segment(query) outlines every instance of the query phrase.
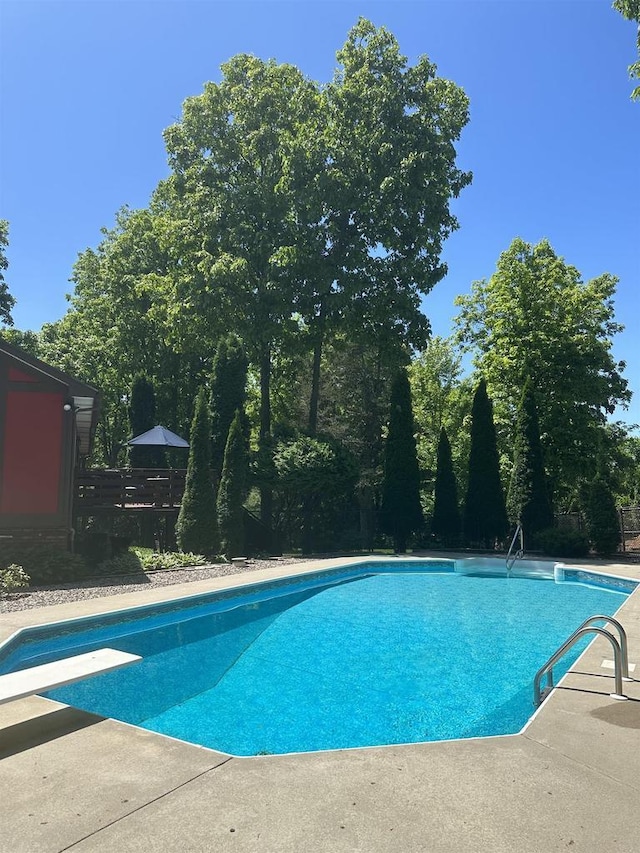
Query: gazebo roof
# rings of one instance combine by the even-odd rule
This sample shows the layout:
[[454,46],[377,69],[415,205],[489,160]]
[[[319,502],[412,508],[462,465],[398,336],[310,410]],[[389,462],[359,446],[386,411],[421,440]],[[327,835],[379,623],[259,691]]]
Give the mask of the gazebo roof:
[[189,448],[189,443],[185,440],[165,427],[160,425],[156,425],[151,429],[133,438],[126,443],[130,446],[158,446],[182,448]]

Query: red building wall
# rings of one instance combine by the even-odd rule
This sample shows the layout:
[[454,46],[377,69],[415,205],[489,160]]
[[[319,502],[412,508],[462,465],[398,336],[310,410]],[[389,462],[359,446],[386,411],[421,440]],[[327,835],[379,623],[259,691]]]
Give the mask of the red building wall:
[[22,515],[57,515],[60,511],[63,439],[64,395],[60,393],[29,390],[7,390],[1,466],[2,474],[2,487],[0,497],[0,513]]

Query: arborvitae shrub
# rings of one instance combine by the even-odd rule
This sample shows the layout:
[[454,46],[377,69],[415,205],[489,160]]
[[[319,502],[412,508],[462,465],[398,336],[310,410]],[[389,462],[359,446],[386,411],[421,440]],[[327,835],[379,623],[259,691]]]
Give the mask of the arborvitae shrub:
[[206,390],[202,387],[196,399],[195,410],[191,428],[189,456],[184,493],[176,526],[176,538],[181,551],[214,556],[218,550],[218,537],[216,513],[216,505],[210,470],[210,420]]
[[544,466],[537,411],[533,386],[531,380],[527,378],[518,411],[514,439],[514,460],[507,501],[508,514],[512,523],[522,522],[525,541],[535,544],[538,533],[553,526],[554,517],[548,491],[548,486]]
[[496,539],[504,538],[508,525],[504,496],[500,476],[500,472],[492,405],[487,393],[485,382],[482,378],[475,393],[472,407],[471,440],[468,485],[466,495],[463,521],[464,535],[469,543],[483,543],[486,548],[491,548]]
[[306,553],[334,550],[349,536],[349,528],[352,523],[355,504],[355,490],[358,474],[358,467],[355,458],[347,448],[335,441],[307,436],[300,436],[291,441],[282,441],[277,447],[273,459],[276,477],[274,481],[275,502],[278,516],[286,519],[287,545],[293,548],[300,548]]
[[217,481],[220,478],[224,462],[224,456],[230,428],[237,411],[243,412],[246,394],[247,368],[247,358],[241,342],[236,336],[231,334],[221,339],[218,344],[213,364],[211,382],[211,466]]
[[543,554],[558,558],[578,558],[586,556],[589,552],[589,539],[582,531],[558,528],[549,528],[538,533],[537,544]]
[[248,460],[245,439],[243,434],[241,413],[237,411],[230,428],[224,456],[224,461],[217,499],[217,513],[221,551],[229,558],[243,554],[245,548],[244,537],[244,510],[243,503],[245,495],[248,470]]
[[402,369],[396,376],[392,385],[389,424],[388,433],[384,449],[384,474],[380,521],[381,530],[392,537],[395,551],[399,553],[405,552],[409,535],[419,530],[423,524],[423,517],[420,499],[420,476],[417,457],[410,386],[406,371]]
[[[129,418],[132,437],[137,436],[153,428],[156,424],[156,413],[155,394],[152,382],[142,374],[137,374],[133,380],[129,408]],[[164,448],[160,446],[139,446],[135,445],[128,448],[128,457],[130,468],[166,468],[166,453]]]
[[611,488],[603,477],[598,475],[586,490],[586,505],[583,510],[587,523],[587,532],[593,549],[600,555],[609,555],[615,553],[621,541],[620,525],[614,497]]
[[460,535],[461,523],[458,501],[457,486],[452,460],[451,448],[445,428],[442,426],[440,434],[437,452],[437,465],[435,485],[434,506],[431,528],[432,532],[444,545],[449,546],[457,544]]

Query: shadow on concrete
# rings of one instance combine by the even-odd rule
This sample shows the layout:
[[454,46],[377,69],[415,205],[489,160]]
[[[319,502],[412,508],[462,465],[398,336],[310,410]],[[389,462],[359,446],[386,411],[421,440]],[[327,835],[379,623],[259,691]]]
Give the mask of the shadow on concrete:
[[66,734],[83,729],[103,721],[104,717],[86,712],[70,707],[64,707],[43,715],[38,716],[0,729],[0,760],[46,743]]

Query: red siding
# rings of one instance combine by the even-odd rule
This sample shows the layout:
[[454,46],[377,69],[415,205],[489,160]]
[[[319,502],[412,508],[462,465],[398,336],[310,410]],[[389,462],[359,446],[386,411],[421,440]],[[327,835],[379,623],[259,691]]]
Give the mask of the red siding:
[[2,465],[2,494],[0,498],[0,513],[15,514],[55,514],[58,510],[61,469],[61,447],[64,399],[62,394],[19,391],[8,391]]
[[36,382],[39,380],[31,375],[17,369],[13,367],[10,367],[8,373],[8,377],[10,381],[23,382]]

